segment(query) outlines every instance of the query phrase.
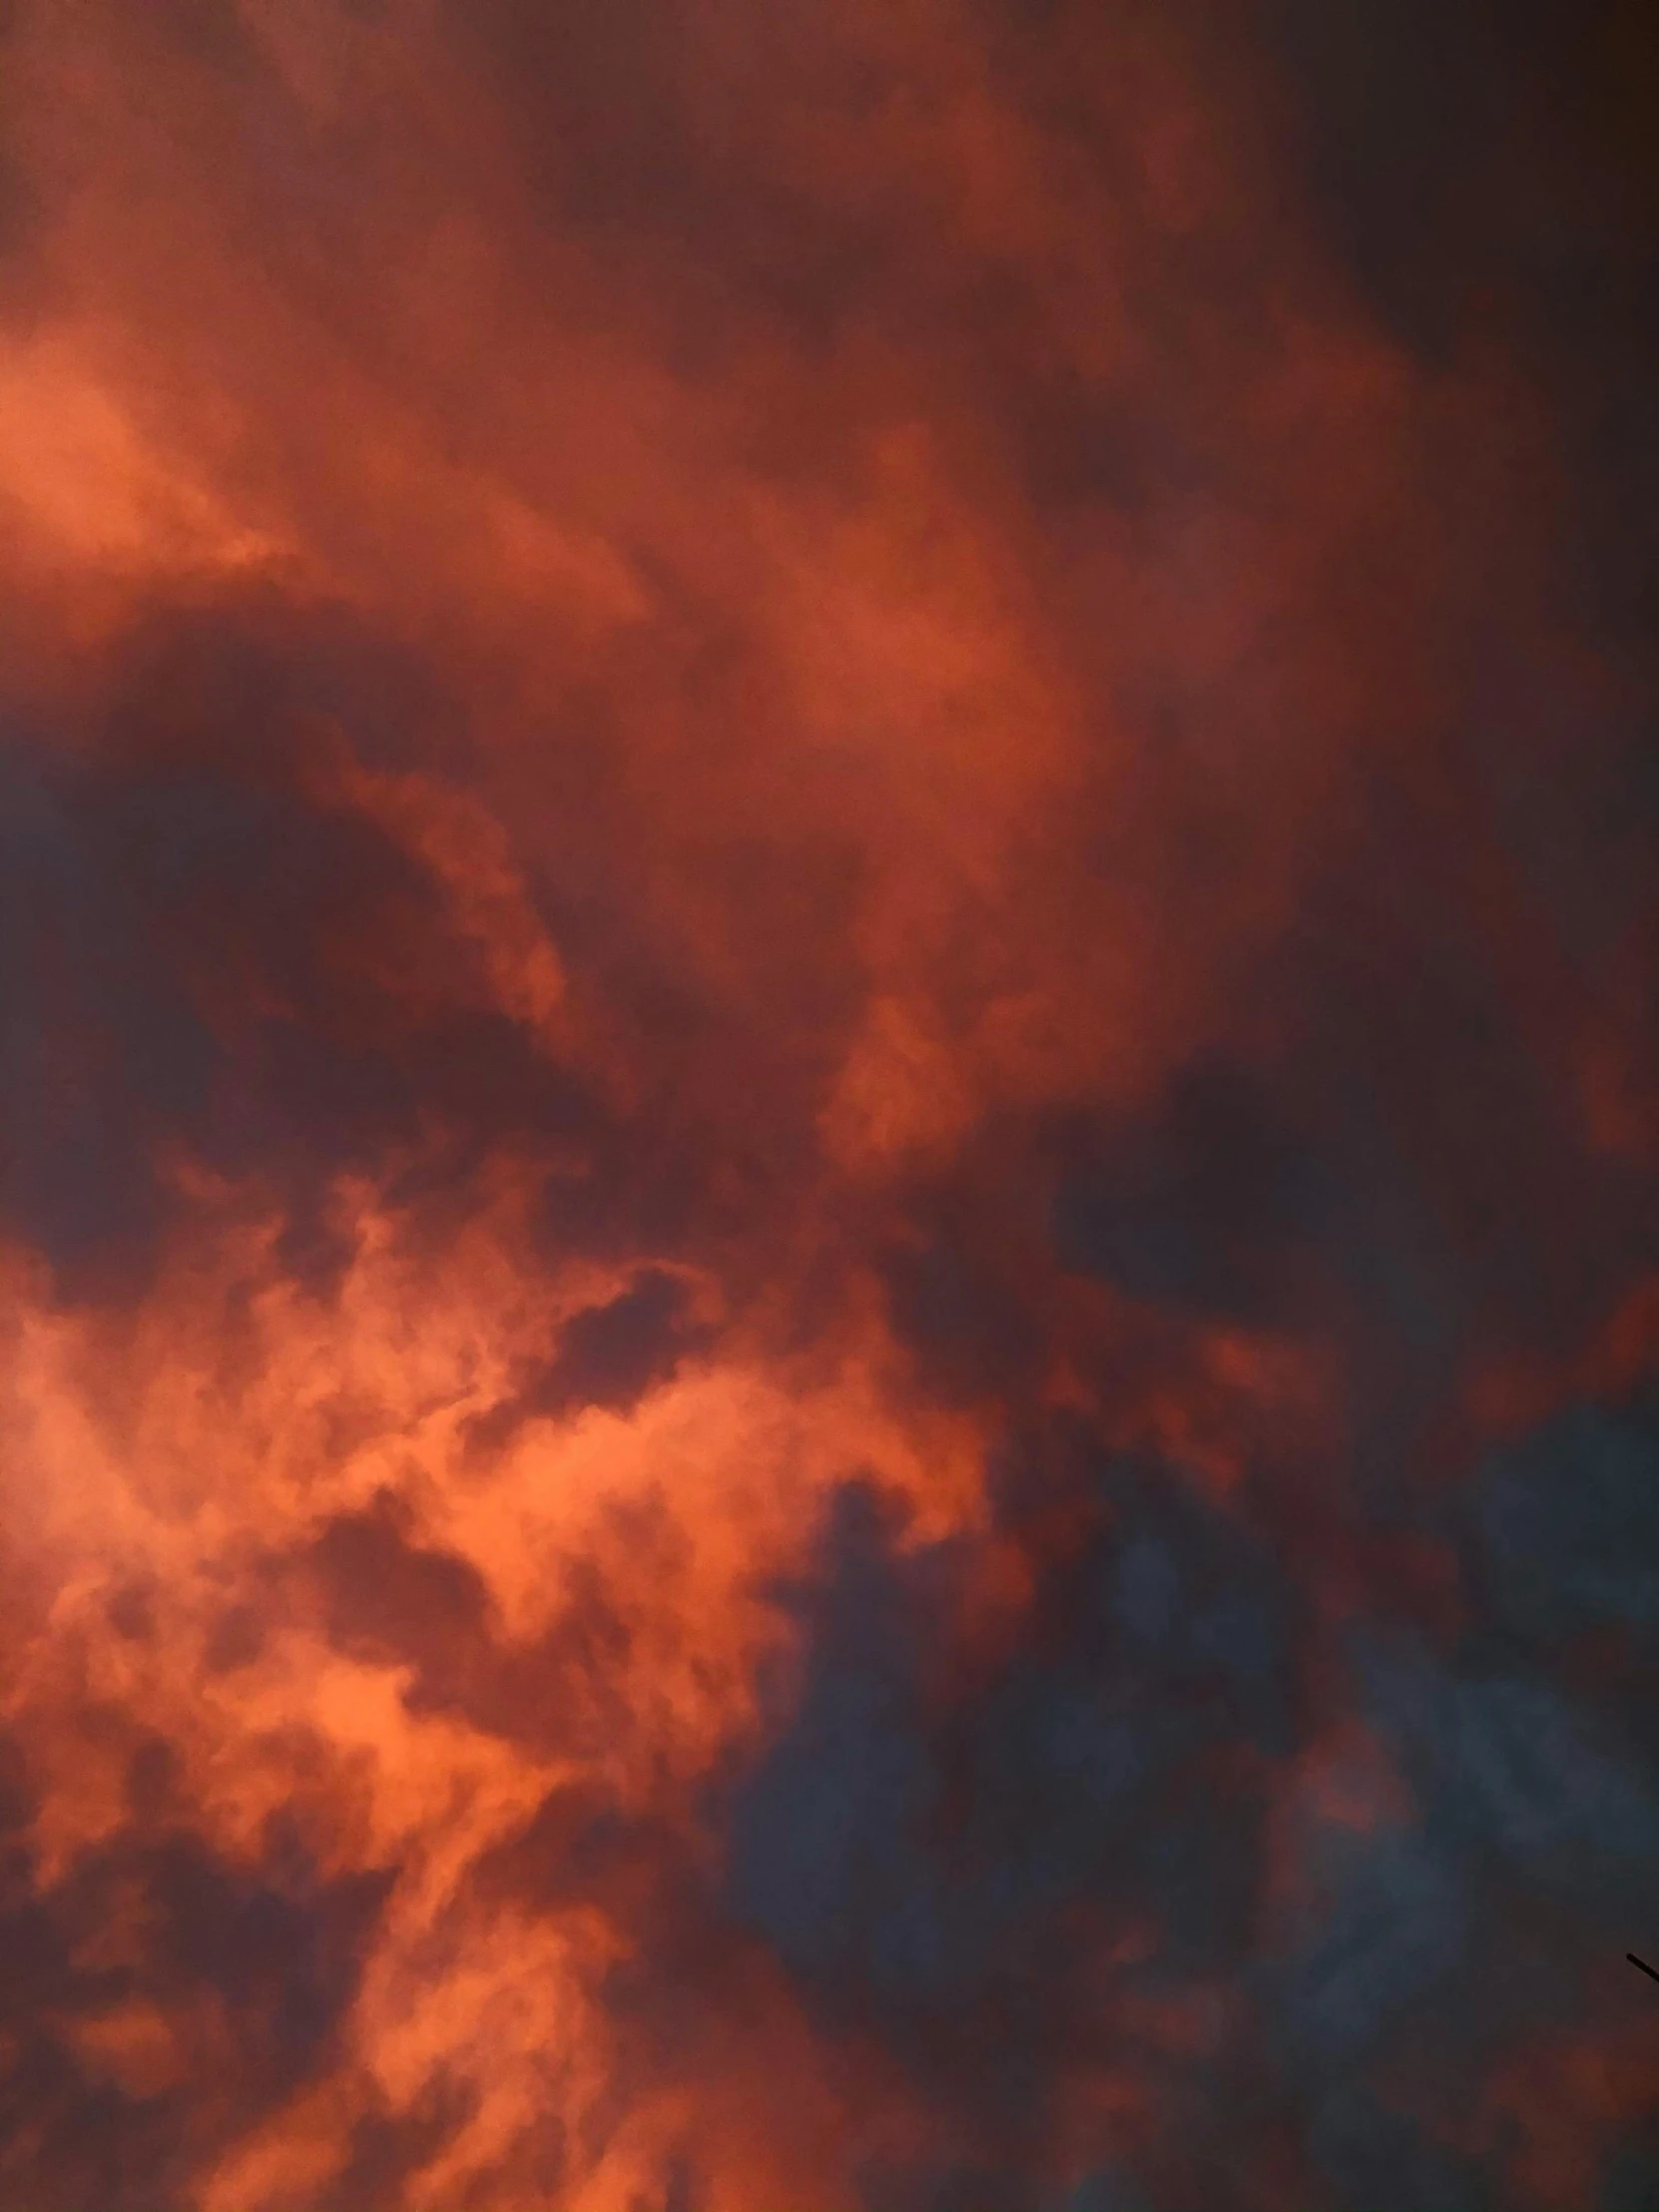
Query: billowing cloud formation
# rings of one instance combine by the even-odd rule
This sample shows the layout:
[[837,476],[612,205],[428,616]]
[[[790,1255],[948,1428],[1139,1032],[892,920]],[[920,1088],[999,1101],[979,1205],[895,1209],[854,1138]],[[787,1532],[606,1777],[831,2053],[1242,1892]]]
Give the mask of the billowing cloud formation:
[[0,1517],[0,2197],[31,2212],[1639,2212],[1659,2195],[1659,2006],[1624,1951],[1659,1953],[1659,848],[1652,753],[1654,68],[1636,10],[1260,7],[476,0],[23,0],[5,13],[0,161],[0,1304],[6,1482]]

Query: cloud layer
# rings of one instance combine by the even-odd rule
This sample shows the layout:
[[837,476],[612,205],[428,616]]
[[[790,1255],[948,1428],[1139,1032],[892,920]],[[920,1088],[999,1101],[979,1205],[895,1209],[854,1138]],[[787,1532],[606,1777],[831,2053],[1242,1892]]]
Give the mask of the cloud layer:
[[1654,66],[1637,10],[912,2],[779,10],[725,0],[172,0],[142,9],[18,0],[0,39],[0,2195],[31,2212],[1639,2212],[1659,2190],[1659,2008],[1623,1953],[1659,1954],[1659,848],[1652,729]]

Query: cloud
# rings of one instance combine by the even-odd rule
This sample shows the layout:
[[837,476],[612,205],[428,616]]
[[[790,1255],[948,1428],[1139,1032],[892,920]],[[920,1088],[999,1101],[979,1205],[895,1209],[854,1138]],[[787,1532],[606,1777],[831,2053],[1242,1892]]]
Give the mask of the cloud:
[[1626,12],[1109,6],[601,7],[341,0],[63,10],[22,0],[0,30],[0,2195],[43,2207],[234,2212],[1186,2212],[1646,2202],[1659,2019],[1622,1952],[1659,1946],[1654,1720],[1655,790],[1650,761],[1651,73]]

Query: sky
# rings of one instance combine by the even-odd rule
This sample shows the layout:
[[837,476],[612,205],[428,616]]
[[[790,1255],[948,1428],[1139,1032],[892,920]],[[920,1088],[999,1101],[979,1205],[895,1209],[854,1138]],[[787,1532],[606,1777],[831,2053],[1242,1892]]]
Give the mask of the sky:
[[1636,2212],[1659,2204],[1659,1993],[1625,1953],[1659,1961],[1659,48],[1640,8],[1450,0],[8,0],[0,45],[0,2202],[27,2212]]

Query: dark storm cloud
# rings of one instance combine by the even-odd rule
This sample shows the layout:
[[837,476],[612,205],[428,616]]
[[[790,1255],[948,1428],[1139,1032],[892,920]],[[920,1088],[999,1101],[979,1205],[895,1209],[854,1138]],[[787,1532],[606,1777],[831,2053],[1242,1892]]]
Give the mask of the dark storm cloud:
[[1634,8],[1619,3],[1581,10],[1542,0],[1507,7],[1478,0],[1438,9],[1412,0],[1391,8],[1366,0],[1338,15],[1292,0],[1278,0],[1265,13],[1307,102],[1303,113],[1313,179],[1357,271],[1389,312],[1424,341],[1447,342],[1483,293],[1533,316],[1547,315],[1568,343],[1601,343],[1608,332],[1584,316],[1598,283],[1615,289],[1634,273],[1618,218],[1629,211],[1629,187],[1659,175],[1639,135],[1656,90],[1651,36]]
[[1491,1454],[1466,1498],[1470,1571],[1478,1580],[1485,1617],[1539,1661],[1558,1660],[1568,1640],[1595,1630],[1614,1630],[1628,1637],[1632,1652],[1650,1663],[1659,1653],[1659,1406],[1641,1396],[1622,1404],[1580,1405]]
[[[928,1690],[928,1657],[946,1638],[955,1570],[947,1557],[902,1562],[887,1552],[873,1501],[849,1492],[827,1533],[823,1584],[797,1599],[813,1626],[812,1663],[798,1716],[740,1794],[733,1816],[731,1909],[767,1939],[829,2017],[880,2034],[930,2097],[945,2100],[967,2132],[1023,2160],[1065,2066],[1104,2051],[1159,2069],[1157,2052],[1137,2047],[1136,2000],[1179,1999],[1240,1968],[1250,1949],[1269,1751],[1288,1748],[1287,1591],[1264,1550],[1147,1469],[1116,1468],[1101,1474],[1094,1528],[1036,1594],[1031,1641],[966,1701]],[[1099,1956],[1134,1928],[1154,1930],[1113,1989],[1099,1978]],[[1037,2202],[1029,2172],[1016,2202]]]
[[[1344,1345],[1354,1381],[1353,1420],[1363,1479],[1383,1493],[1426,1472],[1420,1449],[1460,1364],[1474,1356],[1536,1360],[1604,1325],[1625,1286],[1659,1248],[1659,1189],[1645,1160],[1601,1144],[1585,1125],[1577,1070],[1535,1050],[1516,996],[1580,1019],[1613,1002],[1617,946],[1639,922],[1649,825],[1627,826],[1629,845],[1607,838],[1596,784],[1612,790],[1640,769],[1634,741],[1601,749],[1581,788],[1542,816],[1525,768],[1477,735],[1448,734],[1446,760],[1455,767],[1447,818],[1436,822],[1424,795],[1379,787],[1366,823],[1239,997],[1237,1040],[1180,1069],[1139,1116],[1077,1117],[1053,1133],[1052,1241],[1060,1262],[1192,1323],[1285,1329]],[[1468,871],[1475,842],[1515,921],[1500,934]],[[911,1322],[917,1346],[932,1354],[932,1338]]]
[[[877,2033],[930,2096],[950,2100],[965,2137],[1008,2152],[1029,2136],[1064,2067],[1092,2050],[1157,2071],[1135,1998],[1193,1993],[1230,1980],[1249,1993],[1207,2064],[1206,2124],[1225,2132],[1262,2098],[1279,2105],[1312,2161],[1307,2200],[1357,2212],[1382,2201],[1432,2207],[1512,2204],[1499,2166],[1455,2147],[1460,2107],[1506,2042],[1574,2014],[1628,1928],[1651,1928],[1659,1817],[1648,1758],[1539,1673],[1512,1662],[1504,1674],[1365,1631],[1358,1656],[1368,1709],[1400,1756],[1410,1796],[1379,1826],[1321,1817],[1305,1838],[1308,1930],[1287,1949],[1267,1939],[1259,1915],[1272,1765],[1306,1745],[1314,1714],[1294,1684],[1321,1659],[1260,1534],[1190,1498],[1152,1467],[1099,1472],[1099,1526],[1043,1584],[1028,1645],[964,1701],[928,1691],[925,1669],[955,1598],[949,1558],[900,1560],[872,1499],[849,1492],[827,1532],[823,1582],[793,1598],[812,1625],[811,1666],[798,1715],[735,1801],[730,1910],[766,1939],[828,2018]],[[1018,2160],[1012,2168],[868,2176],[865,2204],[977,2204],[999,2185],[1012,2205],[1060,2204]],[[1219,2184],[1192,2143],[1159,2139],[1146,2152],[1146,2203],[1196,2205]],[[1576,1513],[1564,1485],[1550,1510],[1579,1520],[1579,1603],[1641,1605],[1639,1578],[1607,1591],[1594,1577],[1594,1540],[1608,1507],[1592,1490]],[[1103,1979],[1098,1962],[1129,1927],[1154,1932]],[[1525,1513],[1496,1546],[1503,1571],[1527,1545]],[[1546,1432],[1512,1455],[1520,1469],[1562,1445]],[[1138,2202],[1128,2179],[1099,2185],[1104,2203]],[[1235,2181],[1232,2202],[1256,2202],[1255,2184]],[[1594,1435],[1599,1415],[1564,1424]]]
[[1337,2212],[1365,2212],[1369,2206],[1385,2204],[1399,2212],[1496,2212],[1499,2200],[1476,2162],[1441,2148],[1416,2120],[1389,2107],[1388,2102],[1350,2080],[1316,2103],[1310,2122],[1310,2140],[1314,2158],[1328,2182]]
[[[1415,336],[1444,343],[1468,304],[1455,288],[1477,273],[1488,283],[1505,272],[1491,263],[1491,250],[1523,245],[1525,232],[1505,238],[1504,211],[1481,164],[1507,152],[1501,137],[1541,66],[1558,54],[1570,12],[1542,0],[1507,8],[1472,0],[1450,7],[1361,5],[1336,13],[1291,1],[1267,12],[1306,91],[1313,173],[1324,190],[1332,222],[1364,281]],[[1469,248],[1484,243],[1489,253],[1471,268]],[[1446,232],[1460,230],[1455,249],[1447,250]]]
[[1338,10],[1294,0],[1276,0],[1263,17],[1295,87],[1313,207],[1377,310],[1412,345],[1441,361],[1473,337],[1495,333],[1530,353],[1550,381],[1580,534],[1569,552],[1574,586],[1590,619],[1638,636],[1652,627],[1657,445],[1645,397],[1659,334],[1654,241],[1659,237],[1659,51],[1647,10],[1627,0],[1576,8],[1551,0],[1462,0],[1450,7],[1370,0]]
[[[18,741],[5,753],[0,948],[6,974],[4,1207],[13,1225],[76,1285],[140,1272],[176,1208],[164,1181],[173,1145],[220,1172],[276,1175],[291,1210],[282,1251],[294,1265],[327,1270],[331,1250],[320,1210],[328,1180],[440,1125],[450,1137],[450,1174],[509,1128],[553,1138],[593,1124],[591,1106],[477,990],[438,883],[420,860],[326,784],[329,723],[369,762],[404,757],[430,714],[414,671],[336,618],[312,617],[274,598],[158,621],[117,670],[96,753],[46,756]],[[400,1012],[388,1006],[374,967],[394,938],[438,1002]]]
[[557,1417],[586,1405],[626,1411],[651,1387],[672,1378],[683,1360],[711,1342],[712,1333],[691,1319],[686,1285],[661,1269],[646,1270],[631,1288],[606,1304],[581,1309],[564,1326],[554,1360],[515,1393],[469,1426],[469,1446],[480,1452],[499,1448],[534,1417]]
[[579,1402],[627,1408],[654,1382],[672,1375],[689,1342],[680,1329],[686,1304],[685,1287],[661,1271],[648,1271],[633,1288],[605,1306],[585,1309],[565,1328],[559,1360],[542,1402],[551,1410]]
[[888,1257],[884,1269],[890,1311],[898,1331],[923,1355],[940,1384],[970,1394],[1027,1385],[1043,1348],[1039,1323],[1000,1263],[990,1238],[975,1229],[972,1187],[959,1181],[942,1190],[919,1192],[908,1211],[908,1242]]
[[473,1567],[455,1555],[411,1540],[410,1517],[384,1492],[362,1513],[334,1517],[318,1532],[305,1563],[317,1579],[329,1633],[340,1648],[423,1668],[436,1683],[450,1688],[476,1654],[487,1652],[491,1626],[489,1589]]
[[1109,1279],[1137,1300],[1190,1307],[1201,1315],[1275,1319],[1294,1295],[1297,1247],[1318,1234],[1330,1176],[1311,1146],[1275,1123],[1275,1106],[1247,1070],[1221,1062],[1182,1069],[1154,1113],[1112,1143],[1109,1133],[1081,1132],[1076,1144],[1083,1157],[1065,1173],[1055,1208],[1055,1241],[1063,1260]]

